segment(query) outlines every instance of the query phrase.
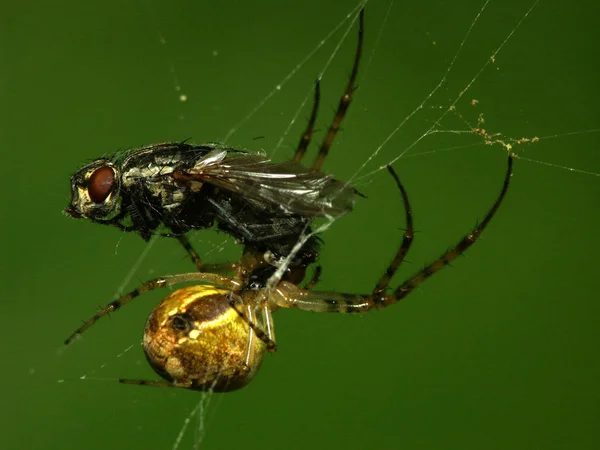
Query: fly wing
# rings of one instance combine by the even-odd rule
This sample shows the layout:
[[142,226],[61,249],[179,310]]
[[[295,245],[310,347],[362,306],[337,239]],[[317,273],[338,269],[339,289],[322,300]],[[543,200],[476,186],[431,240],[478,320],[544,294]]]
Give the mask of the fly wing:
[[202,181],[241,195],[260,204],[265,202],[280,209],[283,213],[317,217],[332,216],[336,217],[350,212],[354,206],[355,189],[343,182],[334,179],[329,175],[310,170],[295,162],[273,163],[266,156],[258,154],[228,152],[227,149],[216,149],[197,161],[194,166],[186,170],[187,174]]

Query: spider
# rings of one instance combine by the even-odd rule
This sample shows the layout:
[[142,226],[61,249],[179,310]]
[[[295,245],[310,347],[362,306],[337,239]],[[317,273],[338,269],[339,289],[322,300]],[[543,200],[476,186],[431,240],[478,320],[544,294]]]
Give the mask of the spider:
[[[501,192],[481,223],[437,259],[409,278],[392,291],[388,292],[389,283],[411,247],[414,229],[408,195],[393,168],[387,167],[402,196],[406,225],[402,241],[396,254],[370,294],[348,294],[313,290],[321,272],[319,265],[312,279],[303,287],[299,287],[305,276],[306,268],[317,260],[319,240],[312,236],[298,252],[299,257],[288,265],[282,262],[305,232],[310,232],[310,223],[318,214],[277,214],[272,208],[267,225],[273,231],[284,231],[278,235],[267,235],[270,239],[239,239],[246,245],[239,263],[204,265],[183,233],[188,230],[184,227],[174,234],[184,246],[199,271],[156,278],[108,304],[85,322],[64,341],[67,345],[107,314],[116,311],[135,298],[149,291],[189,282],[197,284],[177,290],[163,300],[151,314],[146,325],[143,342],[146,356],[150,364],[165,381],[119,380],[128,384],[177,387],[195,390],[223,392],[239,389],[251,381],[260,366],[264,353],[277,350],[272,313],[280,308],[294,308],[317,312],[359,313],[397,303],[413,291],[417,286],[467,250],[478,238],[496,213],[509,187],[513,155],[508,155],[508,166]],[[361,54],[365,12],[361,10],[359,17],[359,40],[353,67],[347,86],[311,170],[319,172],[351,102]],[[101,165],[83,172],[74,185],[74,202],[77,196],[90,200],[102,209],[104,200],[111,199],[115,172]],[[318,80],[315,85],[313,109],[307,126],[299,143],[292,162],[300,163],[311,140],[320,99],[320,85]],[[188,172],[177,169],[168,174],[175,180],[193,183]],[[140,231],[134,222],[129,228],[109,215],[108,223],[130,231]],[[225,230],[237,237],[236,218],[231,216]],[[72,204],[66,212],[77,217],[95,218],[86,215]],[[265,216],[244,219],[245,225],[260,226]],[[336,196],[326,191],[325,197],[334,203]],[[348,191],[341,190],[342,197],[348,198]],[[280,276],[274,277],[279,269],[284,269]],[[172,193],[179,195],[178,187]],[[170,146],[184,144],[160,144]]]
[[[243,277],[197,272],[161,277],[149,281],[133,291],[110,303],[96,314],[68,339],[66,344],[102,317],[116,310],[145,292],[186,282],[202,283],[176,290],[159,304],[152,312],[146,324],[143,340],[144,352],[151,366],[165,381],[119,379],[126,384],[183,388],[193,390],[223,392],[239,389],[250,382],[260,367],[264,353],[277,350],[272,313],[280,308],[293,308],[316,312],[359,313],[392,305],[409,295],[417,286],[447,265],[474,244],[499,208],[508,190],[512,171],[513,155],[508,154],[508,165],[500,193],[482,221],[452,248],[403,282],[392,291],[388,292],[389,283],[407,254],[413,241],[413,221],[408,196],[399,178],[389,165],[388,170],[394,179],[403,200],[406,226],[399,249],[370,294],[350,294],[312,290],[320,271],[304,288],[283,279],[270,290],[264,288],[255,290],[245,289]],[[252,259],[252,255],[245,253],[240,264],[247,258]]]

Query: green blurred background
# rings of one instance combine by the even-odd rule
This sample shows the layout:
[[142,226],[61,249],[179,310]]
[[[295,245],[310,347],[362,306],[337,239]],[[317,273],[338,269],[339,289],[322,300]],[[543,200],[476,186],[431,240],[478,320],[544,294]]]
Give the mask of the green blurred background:
[[[577,133],[598,128],[598,13],[597,2],[541,1],[456,106],[471,125],[483,111],[487,129],[515,138],[560,135],[518,150],[520,155],[540,162],[516,161],[511,188],[499,214],[467,256],[423,285],[402,304],[356,317],[284,311],[275,314],[279,352],[268,356],[255,381],[238,393],[208,396],[193,392],[119,385],[117,378],[156,378],[145,362],[139,343],[145,319],[165,292],[149,294],[97,325],[64,352],[60,343],[79,323],[112,298],[146,247],[137,236],[62,216],[69,197],[69,176],[84,162],[115,150],[170,140],[219,141],[343,20],[355,4],[347,1],[170,2],[153,0],[109,2],[26,2],[1,5],[0,131],[3,175],[0,339],[3,357],[0,447],[8,449],[172,448],[188,414],[202,401],[201,412],[193,418],[178,448],[191,448],[202,438],[202,448],[487,449],[599,449],[600,390],[598,277],[600,172],[599,132]],[[367,6],[364,59],[354,103],[325,168],[341,179],[350,179],[387,137],[429,94],[445,73],[483,1],[371,2]],[[454,243],[482,217],[497,195],[505,167],[505,152],[469,135],[437,134],[419,142],[394,165],[410,194],[418,235],[400,278],[407,276]],[[357,182],[366,199],[324,234],[322,290],[369,292],[394,252],[403,226],[399,195],[384,170]],[[359,176],[385,164],[410,146],[470,82],[531,6],[529,1],[491,1],[473,29],[445,83],[430,101],[373,158]],[[271,153],[348,27],[347,21],[228,142],[234,146]],[[353,27],[325,74],[319,128],[325,129],[350,71],[357,29]],[[143,259],[125,289],[154,276],[193,269],[176,242],[159,239]],[[210,262],[236,258],[240,249],[226,236],[204,231],[191,237]],[[274,158],[289,158],[310,111],[307,103]],[[441,122],[442,129],[466,130],[466,123],[450,115]],[[592,172],[586,174],[547,164]]]

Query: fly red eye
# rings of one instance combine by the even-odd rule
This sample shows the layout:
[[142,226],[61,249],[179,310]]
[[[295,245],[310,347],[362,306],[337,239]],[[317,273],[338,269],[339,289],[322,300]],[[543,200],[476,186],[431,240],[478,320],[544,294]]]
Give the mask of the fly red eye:
[[113,187],[115,175],[113,169],[107,166],[96,169],[89,178],[88,187],[88,193],[91,200],[96,203],[102,203],[109,195]]

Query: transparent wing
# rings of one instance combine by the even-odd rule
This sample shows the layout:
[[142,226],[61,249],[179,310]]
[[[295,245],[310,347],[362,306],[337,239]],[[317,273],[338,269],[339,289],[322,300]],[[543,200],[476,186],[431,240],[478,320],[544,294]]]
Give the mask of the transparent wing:
[[273,163],[265,155],[228,152],[227,149],[216,149],[200,159],[189,169],[185,171],[188,176],[197,180],[209,183],[232,192],[238,193],[248,199],[257,202],[266,202],[281,209],[285,213],[319,217],[328,216],[339,216],[352,211],[356,190],[345,183],[334,179],[329,175],[309,170],[296,162]]

